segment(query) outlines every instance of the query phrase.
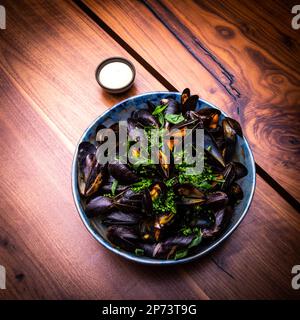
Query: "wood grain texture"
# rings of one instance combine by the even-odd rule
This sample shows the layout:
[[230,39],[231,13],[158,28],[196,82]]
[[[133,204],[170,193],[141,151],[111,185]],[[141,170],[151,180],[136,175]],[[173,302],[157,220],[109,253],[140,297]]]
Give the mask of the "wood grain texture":
[[[0,33],[0,131],[1,191],[0,212],[0,264],[7,268],[7,290],[0,290],[0,299],[142,299],[277,298],[299,298],[299,291],[291,290],[291,267],[299,262],[300,216],[263,181],[259,177],[255,197],[248,215],[234,234],[214,253],[196,262],[172,268],[142,266],[127,261],[102,248],[85,229],[76,211],[71,194],[70,177],[71,162],[76,142],[89,123],[105,109],[120,99],[102,93],[93,77],[94,70],[98,62],[109,55],[127,55],[120,47],[70,2],[52,1],[25,1],[14,3],[8,1],[4,4],[10,13],[8,22],[11,27]],[[162,90],[161,85],[134,61],[138,71],[136,86],[128,95],[150,90]]]
[[300,170],[300,133],[299,129],[300,117],[300,89],[299,56],[300,56],[299,33],[291,28],[291,4],[283,1],[240,1],[236,0],[224,1],[179,1],[174,0],[158,1],[147,0],[141,1],[115,1],[83,0],[87,5],[131,46],[159,71],[178,89],[188,86],[206,100],[214,103],[242,123],[246,135],[250,142],[257,163],[275,179],[291,194],[300,201],[300,181],[294,178]]

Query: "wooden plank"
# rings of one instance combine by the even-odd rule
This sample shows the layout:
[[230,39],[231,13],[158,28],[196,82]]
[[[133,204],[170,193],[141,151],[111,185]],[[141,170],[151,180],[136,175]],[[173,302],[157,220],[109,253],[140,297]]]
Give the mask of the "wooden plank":
[[[91,75],[97,63],[108,54],[125,55],[122,49],[100,29],[92,24],[75,6],[66,2],[27,1],[14,3],[6,1],[5,6],[10,13],[8,23],[13,27],[0,34],[0,78],[1,105],[0,122],[1,138],[0,171],[1,180],[0,251],[0,264],[7,268],[7,290],[0,290],[0,298],[57,299],[138,299],[187,299],[267,297],[272,298],[298,297],[300,293],[290,288],[291,267],[299,261],[299,242],[300,218],[287,203],[278,197],[277,193],[259,179],[254,201],[247,217],[240,227],[225,244],[211,255],[192,264],[170,268],[141,266],[118,257],[103,248],[91,237],[82,224],[74,206],[70,188],[70,168],[75,145],[85,127],[105,108],[121,98],[102,93]],[[135,89],[127,94],[162,88],[147,72],[135,62],[139,73]]]
[[298,59],[300,52],[297,32],[290,27],[290,7],[281,1],[272,1],[254,2],[233,0],[224,2],[212,1],[124,1],[118,0],[106,2],[98,0],[83,0],[87,5],[107,24],[178,89],[188,86],[205,99],[214,103],[240,121],[249,140],[257,162],[261,167],[299,201],[300,180],[294,178],[300,170],[299,155],[299,125],[300,79]]

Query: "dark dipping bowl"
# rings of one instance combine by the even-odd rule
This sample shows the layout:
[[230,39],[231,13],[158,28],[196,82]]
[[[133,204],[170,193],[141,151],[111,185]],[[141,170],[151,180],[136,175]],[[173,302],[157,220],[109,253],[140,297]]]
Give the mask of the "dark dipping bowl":
[[[128,60],[122,57],[111,57],[101,62],[98,66],[95,73],[96,80],[101,87],[106,91],[109,93],[114,94],[119,94],[124,92],[130,89],[133,85],[135,79],[136,73],[136,71],[134,65]],[[113,89],[105,86],[102,83],[99,78],[99,75],[104,66],[113,62],[120,62],[125,64],[129,66],[131,70],[133,75],[131,81],[125,86],[117,89]]]
[[[111,251],[127,259],[141,263],[155,265],[173,265],[188,262],[196,259],[208,253],[217,247],[228,238],[239,225],[247,213],[253,197],[255,188],[255,164],[253,156],[247,140],[238,136],[235,155],[233,160],[240,162],[248,169],[248,175],[238,181],[243,190],[244,196],[240,203],[236,205],[233,215],[229,224],[216,239],[204,244],[200,244],[193,254],[182,259],[178,260],[165,260],[136,255],[132,253],[116,248],[113,244],[109,242],[106,236],[106,228],[98,218],[90,219],[86,216],[78,188],[77,171],[77,155],[79,143],[93,140],[96,134],[96,127],[102,124],[108,127],[112,124],[121,120],[125,120],[130,117],[132,111],[144,108],[148,99],[155,103],[159,103],[162,98],[171,97],[179,101],[181,94],[176,92],[151,92],[132,97],[120,102],[113,107],[102,114],[86,129],[77,146],[73,161],[72,170],[72,188],[74,200],[81,219],[88,230],[98,242]],[[205,100],[199,99],[197,106],[197,110],[206,107],[219,109]],[[225,113],[221,111],[221,119],[225,117]]]

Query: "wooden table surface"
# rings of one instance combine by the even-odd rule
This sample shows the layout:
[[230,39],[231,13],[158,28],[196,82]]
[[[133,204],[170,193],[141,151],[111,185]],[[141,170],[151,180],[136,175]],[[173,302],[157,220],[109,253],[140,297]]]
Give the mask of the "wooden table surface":
[[[250,299],[300,298],[300,292],[291,288],[292,267],[300,262],[300,181],[299,177],[300,161],[299,115],[300,101],[300,32],[291,28],[293,1],[274,0],[270,1],[235,0],[219,1],[175,1],[87,0],[81,1],[5,0],[0,3],[6,7],[7,28],[0,31],[0,128],[1,132],[0,175],[0,264],[6,268],[7,277],[6,290],[0,290],[0,299]],[[102,112],[124,98],[148,91],[161,90],[181,90],[188,87],[203,98],[217,105],[240,122],[253,151],[257,165],[257,187],[250,210],[241,225],[225,243],[211,254],[195,262],[180,266],[158,267],[139,265],[120,258],[99,245],[86,230],[76,211],[71,192],[71,163],[76,144],[85,128]],[[94,79],[94,72],[100,61],[111,56],[123,56],[130,59],[138,70],[134,87],[124,95],[114,96],[103,92]]]

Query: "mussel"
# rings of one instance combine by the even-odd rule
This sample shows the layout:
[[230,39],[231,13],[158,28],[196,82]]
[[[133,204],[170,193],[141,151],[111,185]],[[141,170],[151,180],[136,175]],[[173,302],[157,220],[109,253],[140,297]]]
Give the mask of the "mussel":
[[117,162],[112,163],[108,164],[108,169],[110,174],[118,181],[122,184],[126,185],[134,183],[138,181],[139,179],[139,177],[132,171],[131,171],[127,165]]
[[116,245],[125,250],[134,251],[137,247],[138,249],[139,236],[137,230],[133,227],[126,226],[112,225],[107,230],[107,237],[109,241]]
[[213,137],[205,129],[204,136],[204,147],[206,155],[218,165],[218,166],[225,167],[225,162],[223,157],[220,151],[219,150],[217,145]]
[[88,197],[94,194],[99,190],[100,186],[104,184],[107,174],[107,166],[99,163],[96,158],[96,147],[88,142],[83,142],[79,145],[78,154],[78,184],[80,193],[84,196]]
[[138,110],[133,113],[132,118],[137,120],[141,125],[148,127],[146,126],[157,128],[159,128],[159,123],[157,119],[147,110],[141,109],[142,110]]
[[114,203],[113,199],[108,197],[102,196],[98,196],[90,201],[86,206],[85,212],[89,218],[94,218],[102,215],[102,216],[110,212],[114,207]]
[[[118,139],[122,134],[122,128],[117,122],[110,125],[99,124],[95,131],[95,136],[91,135],[89,141],[79,144],[77,161],[78,183],[82,205],[88,218],[97,220],[107,232],[107,239],[117,248],[133,253],[157,259],[181,259],[198,248],[202,239],[206,242],[219,236],[228,226],[234,209],[244,197],[243,187],[245,183],[241,179],[247,175],[248,171],[244,164],[236,161],[237,143],[243,136],[241,127],[237,121],[231,118],[222,116],[220,111],[214,108],[206,107],[198,108],[198,95],[193,95],[187,87],[177,100],[170,96],[166,96],[158,103],[148,100],[142,109],[135,110],[127,120],[127,131],[128,139]],[[188,139],[194,156],[197,156],[197,129],[204,129],[204,154],[198,155],[204,162],[204,172],[188,174],[186,169],[190,167],[187,150],[183,150]],[[100,130],[110,128],[117,138],[117,149],[108,164],[100,164],[97,160],[98,154],[102,151],[103,143],[110,139]],[[151,156],[155,155],[157,159],[147,159],[142,155],[145,150],[151,151]],[[124,159],[138,159],[135,163],[123,163]],[[142,144],[145,135],[148,139],[148,145]],[[122,155],[120,150],[128,150],[127,154]],[[144,130],[142,137],[136,129]],[[180,158],[183,162],[177,163]]]
[[113,211],[109,213],[102,219],[102,223],[106,225],[137,225],[141,219],[142,217],[140,214],[136,213],[130,213],[119,211]]
[[185,206],[194,205],[199,205],[204,204],[207,200],[207,199],[206,195],[202,191],[191,184],[178,184],[174,186],[174,190],[177,195],[181,197],[181,199],[176,202],[180,205],[187,205]]
[[242,137],[243,135],[242,130],[238,122],[231,118],[227,117],[222,121],[223,135],[224,133],[225,145],[222,154],[225,161],[226,162],[227,162],[231,161],[234,154],[237,140],[237,135],[241,136]]
[[151,200],[154,201],[160,197],[164,196],[167,192],[167,187],[164,183],[160,181],[156,181],[149,187],[150,197],[151,195]]

